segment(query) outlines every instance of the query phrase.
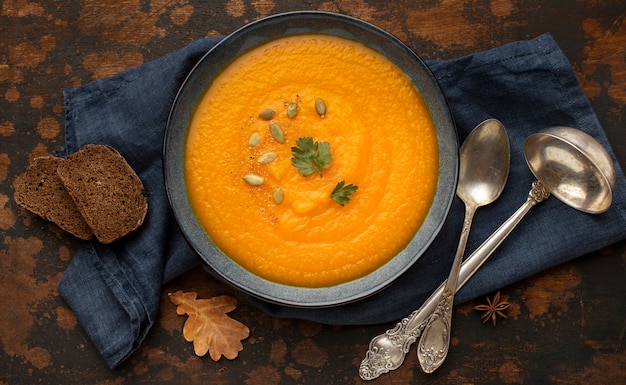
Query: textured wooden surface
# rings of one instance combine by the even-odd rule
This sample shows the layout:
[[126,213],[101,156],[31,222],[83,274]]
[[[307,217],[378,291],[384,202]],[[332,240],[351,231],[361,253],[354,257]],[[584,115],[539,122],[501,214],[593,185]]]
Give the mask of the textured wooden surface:
[[[198,291],[200,298],[235,292],[211,280],[198,268],[164,286],[158,322],[139,351],[114,371],[108,368],[55,288],[78,243],[68,235],[19,209],[13,200],[12,182],[25,168],[29,160],[63,145],[64,110],[61,91],[131,68],[178,49],[198,38],[227,34],[253,20],[278,12],[302,9],[335,11],[364,19],[386,29],[427,59],[453,58],[550,31],[571,62],[624,168],[626,162],[626,4],[621,0],[562,0],[547,2],[512,0],[461,0],[319,1],[217,0],[209,2],[178,0],[113,0],[51,1],[3,0],[0,15],[0,384],[95,384],[104,385],[142,383],[167,384],[360,384],[357,369],[371,338],[391,325],[363,327],[335,327],[294,320],[278,320],[264,315],[240,299],[239,307],[231,315],[252,329],[238,358],[233,361],[194,357],[192,345],[183,340],[181,330],[184,317],[178,316],[166,293],[177,290]],[[499,320],[497,327],[481,323],[480,314],[471,307],[485,301],[480,299],[456,308],[453,346],[444,366],[433,375],[421,374],[413,351],[402,368],[373,382],[377,384],[626,384],[626,245],[624,241],[502,289],[502,296],[511,303],[507,320]]]

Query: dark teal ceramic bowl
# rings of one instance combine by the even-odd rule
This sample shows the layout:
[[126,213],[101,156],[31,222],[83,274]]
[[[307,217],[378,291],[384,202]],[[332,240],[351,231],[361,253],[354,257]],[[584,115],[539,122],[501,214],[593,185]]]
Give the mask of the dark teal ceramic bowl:
[[[246,293],[274,303],[298,307],[320,307],[335,306],[358,300],[380,291],[414,264],[430,245],[444,224],[455,194],[458,169],[458,145],[455,125],[445,98],[434,76],[422,60],[398,39],[377,27],[358,19],[342,15],[323,12],[293,12],[269,17],[250,23],[228,36],[204,55],[185,80],[173,104],[164,139],[164,173],[167,193],[173,213],[187,241],[216,275],[234,287]],[[238,56],[263,43],[283,36],[312,33],[332,35],[360,42],[387,57],[406,73],[423,96],[436,126],[439,150],[439,176],[436,196],[425,221],[405,249],[377,270],[359,279],[335,286],[319,288],[307,288],[282,285],[260,278],[241,267],[216,247],[196,219],[187,196],[184,168],[184,152],[189,123],[197,104],[214,78]]]

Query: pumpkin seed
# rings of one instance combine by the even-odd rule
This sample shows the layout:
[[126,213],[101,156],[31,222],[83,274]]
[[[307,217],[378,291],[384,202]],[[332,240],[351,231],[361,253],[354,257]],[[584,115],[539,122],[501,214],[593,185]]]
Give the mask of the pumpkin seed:
[[298,104],[295,102],[293,102],[288,105],[287,112],[288,117],[293,119],[294,118],[297,116],[298,112]]
[[282,129],[277,123],[273,122],[271,122],[269,126],[270,132],[274,139],[280,143],[284,143],[285,139],[284,134]]
[[254,147],[258,145],[260,143],[261,137],[259,133],[255,132],[256,133],[251,134],[248,142],[250,147]]
[[320,117],[324,117],[326,113],[326,105],[323,99],[320,98],[316,98],[315,101],[315,107],[316,111]]
[[273,196],[273,199],[276,204],[280,204],[283,201],[284,197],[284,193],[282,189],[278,186],[274,189],[272,196]]
[[264,182],[264,178],[258,175],[254,174],[248,174],[243,177],[244,181],[253,186],[259,186],[263,184]]
[[277,154],[274,152],[266,152],[259,156],[258,161],[259,162],[265,164],[269,164],[273,162],[273,161],[277,159]]
[[272,119],[276,116],[276,112],[272,109],[268,109],[270,108],[262,110],[259,114],[259,118],[263,119],[264,120],[270,120]]

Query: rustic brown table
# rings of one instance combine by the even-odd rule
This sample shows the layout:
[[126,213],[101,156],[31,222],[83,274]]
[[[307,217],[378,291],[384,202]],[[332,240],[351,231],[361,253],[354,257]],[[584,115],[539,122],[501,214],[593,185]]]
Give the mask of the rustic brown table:
[[[451,58],[550,32],[570,60],[624,168],[626,164],[626,4],[623,0],[542,2],[515,0],[416,1],[412,0],[294,1],[222,0],[211,1],[89,0],[65,2],[48,1],[4,0],[0,7],[0,384],[119,384],[142,383],[167,384],[361,384],[357,370],[370,338],[391,326],[336,327],[295,320],[273,319],[247,304],[240,296],[210,278],[198,267],[163,287],[159,319],[141,348],[116,370],[108,368],[55,288],[77,245],[77,240],[22,210],[13,202],[13,179],[24,170],[30,160],[63,145],[64,110],[61,91],[134,67],[180,48],[198,38],[229,33],[255,19],[279,12],[304,9],[333,11],[359,17],[391,32],[428,60]],[[375,380],[374,384],[626,384],[626,242],[623,241],[500,290],[510,303],[507,320],[500,319],[497,327],[482,323],[473,306],[485,302],[482,298],[456,308],[453,347],[444,366],[431,376],[421,373],[413,352],[402,368]],[[234,361],[195,357],[191,344],[182,340],[181,329],[185,317],[176,315],[174,305],[167,300],[167,293],[178,290],[197,291],[202,298],[227,293],[241,300],[232,316],[250,327],[250,337],[243,341],[244,349]]]

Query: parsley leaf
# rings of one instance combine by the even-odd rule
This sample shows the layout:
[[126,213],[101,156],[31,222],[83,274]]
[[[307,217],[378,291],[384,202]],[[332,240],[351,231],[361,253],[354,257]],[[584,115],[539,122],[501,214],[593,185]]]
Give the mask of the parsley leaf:
[[347,202],[348,204],[353,193],[357,191],[358,188],[359,187],[351,184],[345,185],[345,181],[340,181],[342,182],[338,182],[331,194],[331,198],[337,202],[340,206],[344,206]]
[[322,170],[329,167],[332,159],[332,156],[330,152],[330,146],[328,142],[319,142],[315,141],[310,137],[303,137],[296,140],[296,145],[299,147],[291,147],[293,155],[291,159],[292,165],[298,169],[298,172],[304,176],[308,176],[317,172],[322,177]]

